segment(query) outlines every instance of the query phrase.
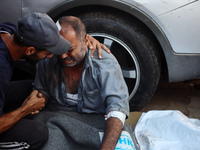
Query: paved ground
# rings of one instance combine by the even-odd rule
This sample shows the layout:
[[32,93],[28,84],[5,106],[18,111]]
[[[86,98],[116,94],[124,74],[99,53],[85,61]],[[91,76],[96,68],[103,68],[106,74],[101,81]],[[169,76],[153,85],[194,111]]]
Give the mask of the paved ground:
[[145,112],[151,110],[179,110],[183,113],[190,118],[195,118],[200,119],[200,80],[193,80],[193,81],[174,83],[169,83],[161,80],[155,93],[155,94],[151,100],[141,111]]

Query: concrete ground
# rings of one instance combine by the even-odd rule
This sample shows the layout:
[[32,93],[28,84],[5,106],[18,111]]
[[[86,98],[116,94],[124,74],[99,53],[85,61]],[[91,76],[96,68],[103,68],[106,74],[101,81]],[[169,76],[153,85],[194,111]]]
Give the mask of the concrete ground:
[[141,111],[146,112],[150,110],[179,110],[183,113],[190,118],[195,118],[200,119],[200,80],[195,80],[191,81],[174,83],[169,83],[161,80],[156,91],[152,99],[151,100]]

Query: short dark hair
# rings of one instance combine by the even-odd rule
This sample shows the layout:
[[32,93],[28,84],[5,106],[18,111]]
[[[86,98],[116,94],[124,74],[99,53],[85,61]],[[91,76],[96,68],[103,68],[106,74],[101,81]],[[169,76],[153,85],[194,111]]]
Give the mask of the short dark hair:
[[[15,33],[14,34],[14,42],[18,45],[23,47],[24,46],[30,46],[26,44],[25,44],[19,40],[19,39]],[[37,52],[44,51],[44,49],[39,49],[35,47],[35,48]]]
[[18,37],[17,36],[15,32],[14,34],[14,41],[17,45],[22,46],[28,46],[26,44],[22,43]]
[[78,40],[83,41],[85,38],[86,34],[86,30],[85,26],[81,20],[80,18],[72,16],[64,16],[59,19],[59,24],[62,26],[67,26],[67,28],[70,27],[75,31],[77,39],[80,39]]

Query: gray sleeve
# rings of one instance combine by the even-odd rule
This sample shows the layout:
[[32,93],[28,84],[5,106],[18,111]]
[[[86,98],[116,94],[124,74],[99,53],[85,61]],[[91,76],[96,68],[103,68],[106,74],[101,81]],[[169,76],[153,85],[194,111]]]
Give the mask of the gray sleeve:
[[121,69],[116,59],[112,54],[108,54],[108,56],[107,57],[103,56],[105,58],[102,58],[100,66],[99,80],[101,84],[101,93],[102,99],[105,99],[107,106],[106,112],[107,114],[111,111],[119,111],[123,112],[128,118],[129,112],[129,104],[128,97],[129,99],[128,89],[123,77]]
[[35,79],[33,87],[35,87],[33,88],[41,92],[46,96],[47,96],[48,99],[50,96],[48,93],[47,81],[46,70],[45,64],[45,60],[41,60],[38,64],[38,66]]

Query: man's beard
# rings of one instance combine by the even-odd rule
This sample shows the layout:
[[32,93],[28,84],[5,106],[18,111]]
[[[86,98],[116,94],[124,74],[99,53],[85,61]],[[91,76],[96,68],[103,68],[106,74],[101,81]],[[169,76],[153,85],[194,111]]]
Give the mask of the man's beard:
[[[67,57],[64,59],[62,60],[67,60],[68,61],[73,60],[73,62],[69,64],[64,64],[64,66],[68,67],[72,67],[76,66],[81,63],[81,61],[84,59],[80,59],[80,58],[75,60],[73,57],[67,56],[69,57]],[[81,58],[82,58],[82,57],[81,56]]]
[[23,57],[25,58],[27,62],[33,63],[37,63],[39,60],[40,62],[40,60],[37,54],[36,53],[29,56],[28,57],[27,55]]
[[63,59],[62,60],[66,61],[64,60],[68,61],[73,60],[73,62],[69,64],[63,64],[64,66],[69,67],[73,67],[79,65],[83,60],[85,56],[85,51],[83,46],[82,45],[79,57],[76,59],[70,56],[67,57]]

